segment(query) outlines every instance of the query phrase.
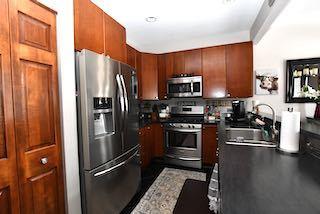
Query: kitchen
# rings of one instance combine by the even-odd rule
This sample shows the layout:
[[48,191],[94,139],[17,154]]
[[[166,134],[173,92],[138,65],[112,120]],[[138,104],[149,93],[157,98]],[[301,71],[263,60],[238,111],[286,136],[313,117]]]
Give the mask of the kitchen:
[[[316,9],[319,4],[316,0],[308,0],[307,4],[300,1],[255,1],[233,0],[205,1],[202,6],[188,1],[183,7],[176,2],[170,2],[171,9],[160,3],[154,5],[121,1],[78,0],[61,2],[49,0],[34,1],[24,0],[1,0],[1,11],[5,18],[0,21],[1,72],[1,119],[2,129],[0,170],[6,173],[0,174],[0,206],[4,213],[118,213],[285,213],[320,213],[317,199],[320,195],[319,174],[319,99],[319,77],[319,16]],[[210,8],[216,8],[214,15]],[[295,15],[304,13],[303,17]]]

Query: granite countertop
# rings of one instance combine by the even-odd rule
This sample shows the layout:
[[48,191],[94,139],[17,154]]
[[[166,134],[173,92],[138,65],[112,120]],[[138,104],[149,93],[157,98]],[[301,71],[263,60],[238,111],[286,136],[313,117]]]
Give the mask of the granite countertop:
[[297,156],[291,156],[279,153],[273,148],[254,147],[229,145],[225,144],[225,130],[226,126],[222,121],[218,127],[219,133],[219,176],[221,199],[221,214],[283,214],[288,213],[293,214],[297,213],[320,214],[320,160],[308,154],[304,154]]
[[306,135],[309,136],[320,139],[320,126],[319,122],[315,122],[310,121],[306,122],[301,123],[301,133]]

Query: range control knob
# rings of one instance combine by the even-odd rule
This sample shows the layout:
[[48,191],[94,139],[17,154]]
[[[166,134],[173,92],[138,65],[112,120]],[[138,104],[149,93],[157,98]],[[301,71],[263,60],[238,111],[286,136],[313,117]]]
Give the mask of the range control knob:
[[188,125],[188,128],[192,128],[192,126],[190,125]]
[[193,124],[192,126],[193,130],[195,127]]

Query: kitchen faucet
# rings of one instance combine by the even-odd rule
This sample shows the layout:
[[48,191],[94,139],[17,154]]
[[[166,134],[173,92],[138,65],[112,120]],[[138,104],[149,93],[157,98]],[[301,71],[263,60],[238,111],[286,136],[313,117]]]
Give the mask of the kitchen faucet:
[[273,141],[276,140],[276,136],[277,136],[279,132],[276,128],[276,113],[274,109],[270,105],[261,103],[262,104],[258,104],[253,107],[256,109],[258,108],[256,107],[262,106],[266,106],[270,108],[272,112],[272,120],[273,120],[271,129],[272,131],[272,132],[271,136]]

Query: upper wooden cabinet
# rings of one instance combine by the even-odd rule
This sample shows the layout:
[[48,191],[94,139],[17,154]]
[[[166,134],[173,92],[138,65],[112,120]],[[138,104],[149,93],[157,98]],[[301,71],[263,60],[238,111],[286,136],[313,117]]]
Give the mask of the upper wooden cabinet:
[[127,46],[127,64],[131,66],[136,69],[137,69],[137,51],[132,47],[128,45]]
[[227,90],[230,97],[240,98],[251,97],[253,94],[253,47],[252,42],[244,42],[246,43],[241,43],[229,45],[226,46],[227,83]]
[[103,11],[89,0],[74,0],[74,20],[75,42],[75,49],[79,51],[83,49],[87,49],[93,51],[97,53],[104,53],[104,26],[103,28],[104,23],[103,18],[104,20],[104,15]]
[[122,62],[126,62],[126,54],[127,56],[126,49],[126,32],[125,28],[108,15],[104,13],[105,34],[105,54],[110,56],[111,58]]
[[216,46],[218,47],[213,47],[202,49],[202,64],[203,86],[203,98],[219,98],[226,97],[227,84],[226,75],[227,70],[226,69],[226,50],[225,46]]
[[157,56],[158,60],[158,93],[159,99],[165,99],[167,98],[166,83],[167,79],[166,74],[166,58],[165,54],[162,54]]
[[173,77],[174,71],[174,54],[172,53],[169,53],[165,54],[165,61],[166,65],[165,63],[166,75],[166,80],[167,80]]
[[173,54],[173,73],[174,75],[178,75],[184,73],[185,73],[185,59],[184,52],[176,52],[174,53]]
[[202,70],[201,49],[196,49],[194,50],[184,51],[184,73],[189,74],[191,74],[195,76],[202,75]]
[[140,84],[141,86],[141,95],[140,99],[145,100],[158,100],[158,70],[157,59],[157,55],[153,54],[152,54],[141,53],[141,74],[140,72],[141,78]]
[[75,43],[75,49],[79,51],[83,49],[87,49],[93,51],[97,53],[104,53],[114,59],[124,62],[126,62],[126,29],[108,15],[103,12],[102,10],[89,0],[74,0],[74,9]]

